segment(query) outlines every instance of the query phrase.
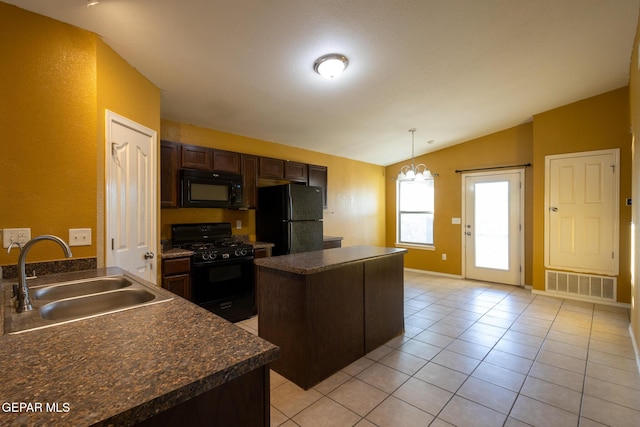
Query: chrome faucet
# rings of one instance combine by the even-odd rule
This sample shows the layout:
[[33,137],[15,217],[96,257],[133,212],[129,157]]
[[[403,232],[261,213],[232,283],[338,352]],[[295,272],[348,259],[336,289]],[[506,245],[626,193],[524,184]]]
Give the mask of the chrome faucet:
[[52,241],[60,245],[64,251],[67,258],[72,257],[72,253],[68,244],[58,237],[53,235],[42,235],[34,238],[27,242],[21,249],[18,260],[18,272],[19,276],[17,298],[18,305],[17,310],[18,313],[29,311],[33,309],[29,296],[26,275],[26,256],[30,248],[39,241],[48,240]]

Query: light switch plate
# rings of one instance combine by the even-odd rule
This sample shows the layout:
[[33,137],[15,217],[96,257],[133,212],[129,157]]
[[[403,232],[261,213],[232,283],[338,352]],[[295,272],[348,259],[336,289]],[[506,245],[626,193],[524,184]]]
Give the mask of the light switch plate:
[[12,242],[19,242],[20,246],[24,246],[31,238],[31,228],[5,228],[3,231],[3,248],[8,248]]
[[455,217],[451,219],[451,223],[454,224],[461,224],[461,218],[455,218]]
[[77,229],[69,229],[69,237],[68,242],[69,246],[87,246],[91,245],[91,228],[79,228]]

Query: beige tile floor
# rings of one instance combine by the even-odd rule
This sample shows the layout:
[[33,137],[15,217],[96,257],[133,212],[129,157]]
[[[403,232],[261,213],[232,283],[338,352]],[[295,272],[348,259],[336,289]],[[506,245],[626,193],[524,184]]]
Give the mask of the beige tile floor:
[[[629,312],[625,309],[536,295],[522,288],[449,278],[406,271],[405,276],[405,333],[366,355],[311,389],[305,391],[275,372],[271,371],[271,425],[287,427],[300,426],[394,426],[553,426],[640,426],[640,378],[629,332]],[[258,318],[252,318],[237,325],[257,334]]]

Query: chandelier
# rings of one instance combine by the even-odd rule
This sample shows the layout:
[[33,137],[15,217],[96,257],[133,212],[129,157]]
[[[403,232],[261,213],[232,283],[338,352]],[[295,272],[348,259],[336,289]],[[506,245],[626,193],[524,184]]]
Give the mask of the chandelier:
[[432,179],[433,176],[428,168],[423,164],[419,164],[416,166],[414,166],[414,136],[416,129],[412,127],[409,131],[412,135],[412,145],[411,164],[409,165],[402,166],[399,173],[397,177],[397,181],[421,181],[427,179]]

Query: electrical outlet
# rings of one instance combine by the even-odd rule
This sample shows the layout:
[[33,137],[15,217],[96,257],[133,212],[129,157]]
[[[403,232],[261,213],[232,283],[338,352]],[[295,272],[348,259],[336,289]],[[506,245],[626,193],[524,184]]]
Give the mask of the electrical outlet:
[[31,228],[7,228],[3,230],[3,248],[8,248],[11,243],[16,242],[23,246],[31,239]]
[[447,260],[447,254],[444,254],[443,252],[442,256],[442,260]]
[[242,220],[236,220],[236,229],[241,229],[242,227]]
[[68,240],[69,246],[87,246],[91,245],[91,228],[79,228],[77,229],[69,229],[69,238]]

